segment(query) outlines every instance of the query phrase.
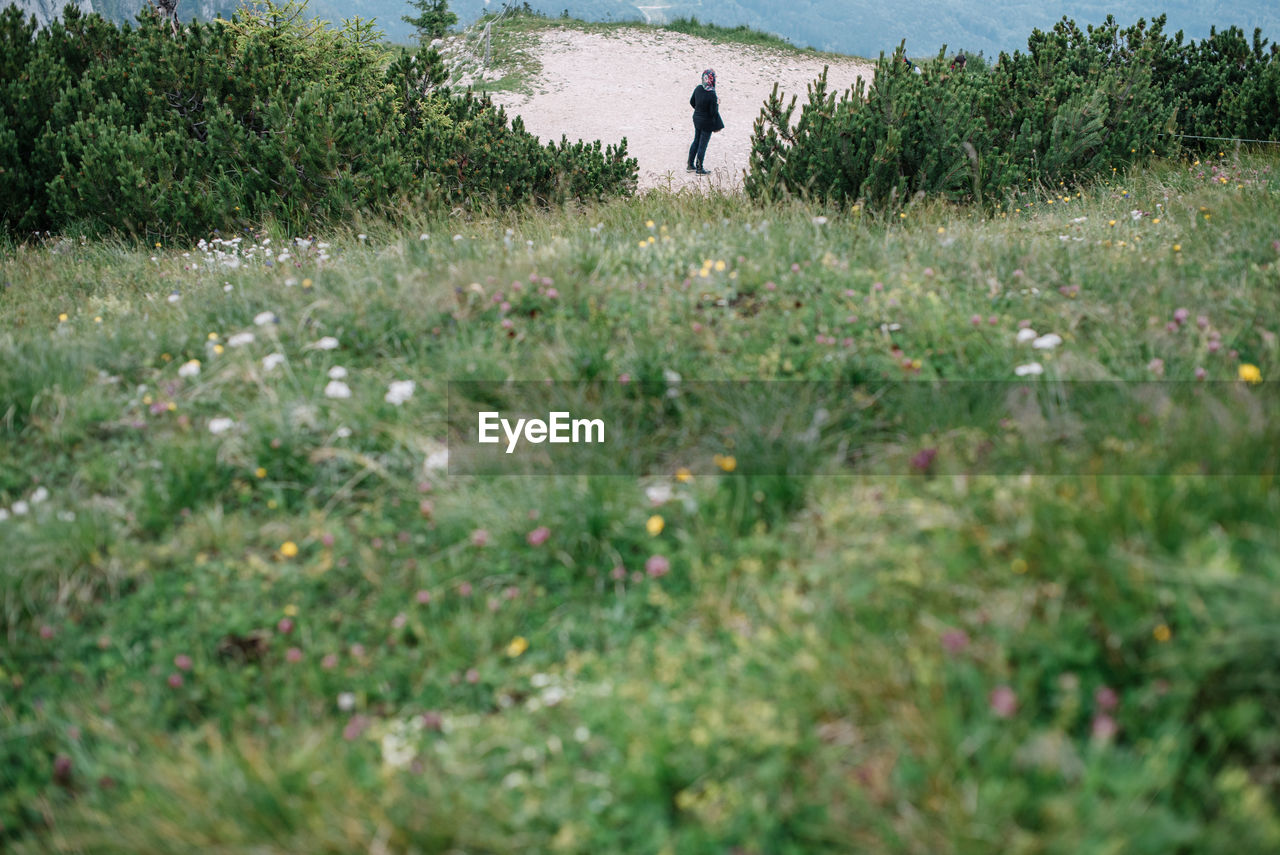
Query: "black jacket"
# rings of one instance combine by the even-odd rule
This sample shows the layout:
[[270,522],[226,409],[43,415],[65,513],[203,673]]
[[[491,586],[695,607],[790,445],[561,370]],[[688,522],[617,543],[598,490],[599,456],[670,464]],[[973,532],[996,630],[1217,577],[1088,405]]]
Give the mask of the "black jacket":
[[718,121],[718,98],[714,91],[709,91],[700,84],[694,89],[690,99],[690,106],[694,108],[693,120],[696,130],[712,132],[723,126]]

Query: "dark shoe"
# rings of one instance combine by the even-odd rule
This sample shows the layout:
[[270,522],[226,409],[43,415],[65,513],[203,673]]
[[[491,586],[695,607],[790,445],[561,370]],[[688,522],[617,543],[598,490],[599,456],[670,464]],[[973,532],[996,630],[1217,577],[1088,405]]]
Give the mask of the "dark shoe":
[[687,173],[688,172],[694,172],[696,167],[692,164],[688,164],[686,168]]
[[705,170],[698,166],[695,170],[695,174],[700,175],[709,175],[712,173]]

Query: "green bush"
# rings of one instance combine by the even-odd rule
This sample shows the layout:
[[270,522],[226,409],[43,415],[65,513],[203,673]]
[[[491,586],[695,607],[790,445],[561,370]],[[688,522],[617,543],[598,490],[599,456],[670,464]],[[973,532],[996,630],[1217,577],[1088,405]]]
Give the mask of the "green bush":
[[350,22],[337,29],[304,18],[300,4],[265,2],[246,7],[240,17],[182,28],[176,35],[153,11],[141,15],[137,27],[119,27],[73,10],[40,32],[12,6],[0,18],[3,118],[0,123],[0,197],[6,229],[16,233],[63,229],[73,224],[152,237],[205,234],[271,220],[298,231],[357,212],[392,214],[421,207],[561,201],[626,193],[634,186],[636,165],[621,145],[602,150],[598,144],[543,144],[486,100],[455,96],[442,86],[443,66],[435,51],[393,57],[369,23]]
[[1026,53],[1003,54],[990,68],[975,62],[959,73],[950,69],[943,52],[916,75],[902,60],[901,48],[891,57],[880,56],[873,81],[836,97],[823,78],[813,84],[793,126],[796,98],[786,106],[775,90],[756,124],[747,190],[754,198],[807,194],[841,203],[862,200],[876,207],[894,209],[920,194],[958,201],[1003,199],[1028,183],[1075,184],[1150,156],[1171,153],[1182,135],[1272,139],[1280,130],[1280,61],[1257,32],[1251,46],[1235,27],[1198,43],[1164,35],[1164,16],[1123,29],[1113,20],[1082,30],[1065,18],[1047,32],[1032,32]]

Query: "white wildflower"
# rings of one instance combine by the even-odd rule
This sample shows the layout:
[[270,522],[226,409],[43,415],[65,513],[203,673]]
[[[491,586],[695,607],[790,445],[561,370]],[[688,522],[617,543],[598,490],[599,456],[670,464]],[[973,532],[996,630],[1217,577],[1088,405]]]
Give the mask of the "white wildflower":
[[286,361],[286,357],[282,354],[277,352],[269,354],[262,359],[263,370],[268,372],[272,371],[277,367]]
[[255,338],[254,334],[250,332],[243,332],[234,334],[228,338],[227,343],[229,347],[238,347],[250,344],[254,342]]
[[645,494],[652,506],[658,506],[670,501],[674,492],[671,484],[661,483],[645,488]]
[[1033,348],[1043,350],[1050,350],[1062,344],[1063,339],[1058,334],[1050,333],[1036,338],[1032,343]]
[[337,349],[340,345],[337,338],[330,336],[326,336],[311,344],[305,349],[332,350]]
[[201,369],[201,362],[197,359],[191,359],[178,368],[178,373],[179,377],[188,378],[199,376]]
[[168,296],[167,301],[171,304],[176,304],[180,299],[180,295],[175,291]]
[[47,501],[50,495],[48,490],[45,486],[40,486],[30,495],[30,504],[37,505]]
[[339,380],[332,380],[324,387],[324,395],[329,398],[336,399],[346,399],[350,398],[352,394],[348,385]]
[[0,522],[7,521],[10,517],[10,511],[4,508],[0,508]]
[[1043,366],[1037,362],[1033,362],[1027,364],[1016,366],[1014,370],[1016,376],[1037,376],[1043,374]]
[[402,381],[394,381],[389,384],[387,393],[384,398],[385,401],[394,405],[399,406],[412,397],[415,387],[415,382],[411,380],[406,380]]
[[333,380],[344,380],[348,375],[348,371],[342,366],[334,366],[328,370],[328,377]]
[[27,502],[21,500],[14,503],[11,509],[14,516],[26,516],[29,512],[30,508]]
[[1035,330],[1030,328],[1024,328],[1019,330],[1016,336],[1017,343],[1022,344],[1034,341],[1038,336]]
[[341,692],[337,698],[337,705],[340,710],[346,712],[353,710],[356,704],[356,698],[354,692]]
[[269,324],[278,323],[278,318],[274,312],[265,311],[256,315],[254,319],[254,324],[257,326],[264,326]]
[[447,470],[449,459],[449,453],[447,448],[432,452],[426,458],[424,462],[424,468],[427,472]]
[[226,417],[218,417],[209,421],[208,428],[211,434],[218,435],[223,433],[234,427],[235,423],[233,419]]
[[402,768],[408,765],[416,755],[416,751],[406,739],[394,733],[388,733],[383,736],[382,743],[382,754],[384,763],[388,766],[394,768]]

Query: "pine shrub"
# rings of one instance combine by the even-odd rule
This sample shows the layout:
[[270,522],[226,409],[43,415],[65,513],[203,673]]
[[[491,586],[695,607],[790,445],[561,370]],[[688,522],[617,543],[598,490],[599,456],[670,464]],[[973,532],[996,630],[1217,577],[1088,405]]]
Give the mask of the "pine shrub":
[[890,211],[921,195],[966,202],[1000,200],[1030,183],[1056,186],[1086,180],[1150,156],[1170,154],[1181,144],[1201,145],[1185,135],[1280,139],[1280,53],[1256,32],[1250,44],[1235,27],[1198,42],[1184,43],[1182,34],[1166,36],[1163,16],[1122,29],[1112,18],[1083,30],[1065,18],[1047,32],[1033,31],[1025,53],[1003,54],[989,67],[977,62],[960,71],[950,70],[943,51],[917,75],[902,60],[902,47],[891,57],[881,56],[870,86],[863,81],[838,96],[829,90],[826,74],[811,86],[796,118],[796,97],[785,105],[775,89],[756,122],[746,189],[754,198],[802,195],[842,203],[862,202]]
[[141,15],[136,26],[118,26],[69,6],[62,18],[40,31],[12,5],[0,15],[0,221],[14,234],[81,228],[151,237],[196,236],[272,220],[298,232],[360,212],[385,215],[432,206],[550,203],[628,193],[635,187],[636,161],[626,156],[625,143],[602,150],[599,144],[543,144],[486,99],[449,92],[440,55],[432,50],[394,56],[369,23],[349,22],[338,29],[306,18],[299,3],[256,2],[231,19],[173,29],[152,10]]

